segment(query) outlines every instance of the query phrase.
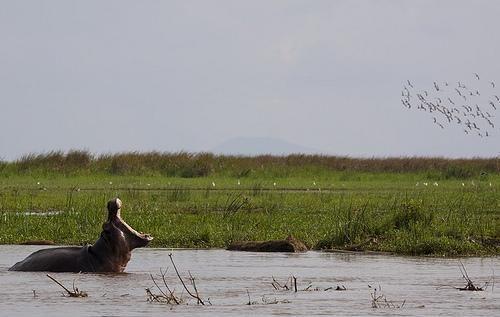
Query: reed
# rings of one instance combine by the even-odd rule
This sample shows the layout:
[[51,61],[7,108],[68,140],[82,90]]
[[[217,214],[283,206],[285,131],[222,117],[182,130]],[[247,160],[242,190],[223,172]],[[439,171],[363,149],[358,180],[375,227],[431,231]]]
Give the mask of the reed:
[[74,150],[68,152],[56,151],[34,154],[28,154],[13,162],[0,162],[0,175],[28,174],[33,175],[90,175],[94,174],[117,175],[136,175],[145,176],[149,175],[175,177],[190,178],[213,176],[226,176],[238,178],[257,177],[281,177],[321,175],[325,172],[346,172],[345,176],[349,178],[352,172],[392,173],[411,173],[416,172],[427,173],[430,178],[438,180],[451,179],[468,179],[477,176],[500,172],[500,157],[463,159],[449,159],[437,157],[398,157],[376,158],[354,158],[341,156],[293,154],[285,156],[262,155],[256,156],[217,155],[210,153],[197,153],[179,152],[175,153],[161,152],[133,152],[99,155],[94,155],[86,151]]

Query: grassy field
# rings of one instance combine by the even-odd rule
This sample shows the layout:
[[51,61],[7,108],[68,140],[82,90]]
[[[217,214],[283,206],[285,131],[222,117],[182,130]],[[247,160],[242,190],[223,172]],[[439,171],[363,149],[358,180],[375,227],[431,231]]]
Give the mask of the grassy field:
[[291,234],[302,240],[311,248],[322,249],[375,250],[415,255],[500,255],[500,179],[497,159],[448,160],[438,158],[356,159],[320,156],[258,157],[227,157],[208,154],[188,154],[134,153],[95,157],[85,152],[55,153],[22,157],[18,162],[0,162],[0,244],[19,243],[29,240],[52,240],[59,244],[78,244],[91,243],[96,240],[106,216],[105,203],[116,195],[124,201],[123,217],[132,227],[153,235],[152,247],[225,247],[233,241],[279,239]]

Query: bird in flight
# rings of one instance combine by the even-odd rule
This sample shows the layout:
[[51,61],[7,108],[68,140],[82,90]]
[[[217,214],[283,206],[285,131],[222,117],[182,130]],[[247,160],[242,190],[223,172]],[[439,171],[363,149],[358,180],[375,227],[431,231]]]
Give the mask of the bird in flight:
[[[420,113],[427,113],[432,122],[442,130],[451,126],[459,126],[464,133],[470,136],[490,137],[499,128],[494,126],[498,123],[493,120],[498,117],[494,114],[500,106],[500,94],[495,89],[495,81],[482,79],[478,73],[472,72],[473,80],[469,79],[464,81],[431,81],[427,87],[418,87],[419,83],[413,82],[409,79],[405,80],[401,94],[401,99],[403,106],[411,111],[423,111]],[[443,88],[449,87],[454,89]],[[456,84],[449,84],[455,82]]]
[[435,87],[436,91],[439,91],[440,90],[438,85],[435,81],[434,83],[434,89]]

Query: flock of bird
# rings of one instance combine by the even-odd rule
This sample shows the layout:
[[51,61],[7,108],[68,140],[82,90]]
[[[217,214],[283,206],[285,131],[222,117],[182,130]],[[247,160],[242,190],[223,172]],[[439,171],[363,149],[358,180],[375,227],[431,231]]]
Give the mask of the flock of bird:
[[427,113],[432,119],[437,128],[445,129],[447,126],[458,125],[466,135],[475,135],[481,137],[489,137],[495,129],[495,115],[500,106],[500,93],[496,93],[496,85],[494,81],[484,80],[475,72],[472,77],[467,83],[460,81],[454,83],[434,81],[432,86],[426,89],[417,89],[414,84],[408,79],[404,85],[401,94],[401,102],[405,108]]

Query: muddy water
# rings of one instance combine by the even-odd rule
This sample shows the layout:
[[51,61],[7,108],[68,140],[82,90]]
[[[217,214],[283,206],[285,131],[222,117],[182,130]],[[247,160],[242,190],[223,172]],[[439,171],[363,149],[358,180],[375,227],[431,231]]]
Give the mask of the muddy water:
[[[500,281],[483,292],[464,292],[452,288],[464,286],[457,259],[402,257],[377,255],[310,252],[303,254],[284,254],[238,253],[221,250],[189,250],[141,249],[134,251],[132,259],[127,268],[127,274],[80,274],[58,273],[51,274],[64,284],[71,287],[74,279],[77,287],[90,295],[86,298],[70,298],[61,296],[61,288],[46,277],[45,273],[9,272],[8,267],[41,247],[37,246],[0,246],[0,316],[142,316],[179,315],[186,316],[211,315],[221,316],[248,315],[289,315],[293,316],[330,315],[396,315],[401,316],[450,315],[494,316],[500,311]],[[159,274],[160,268],[168,268],[167,279],[170,286],[185,299],[186,303],[178,306],[148,302],[145,289],[150,288],[159,293],[149,277],[149,273]],[[470,277],[481,285],[500,271],[500,257],[492,258],[470,258],[462,259]],[[196,279],[200,295],[211,302],[212,306],[196,305],[196,301],[187,298],[175,276],[168,255],[171,251],[177,267],[186,275],[188,270]],[[405,300],[403,308],[372,308],[371,295],[374,287],[380,287],[387,300],[399,307]],[[298,292],[275,290],[271,284],[273,275],[282,285],[291,274],[297,277]],[[344,285],[347,291],[324,290]],[[310,285],[309,291],[303,291]],[[247,305],[250,296],[251,305]]]

